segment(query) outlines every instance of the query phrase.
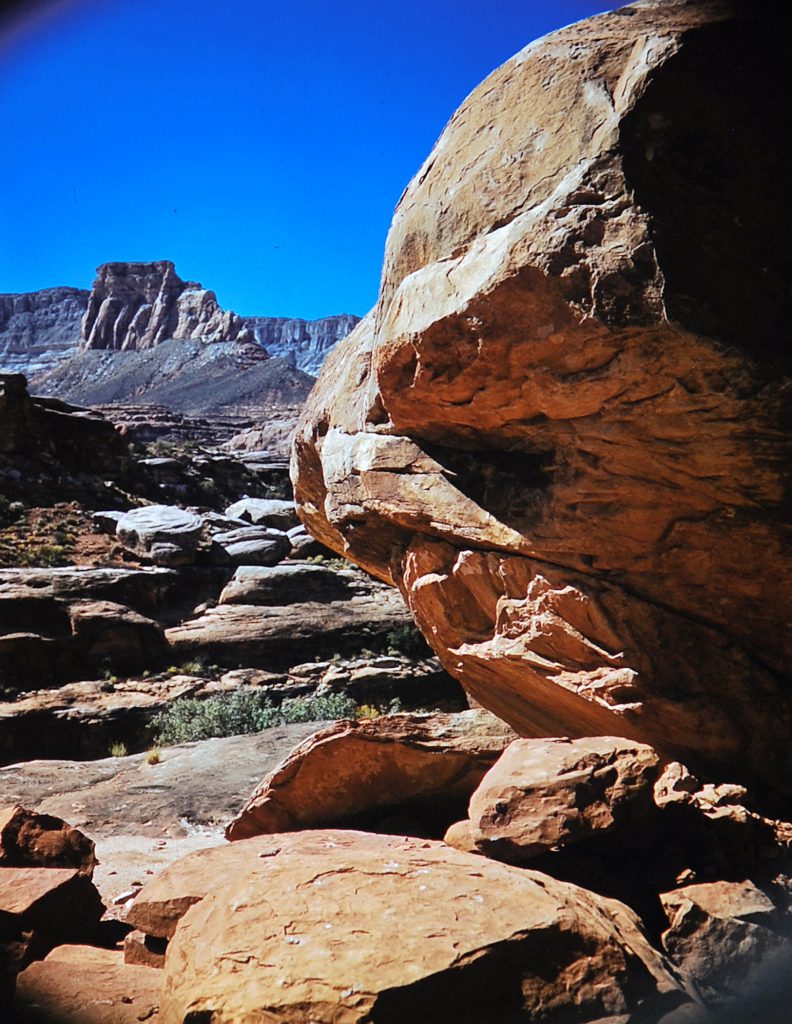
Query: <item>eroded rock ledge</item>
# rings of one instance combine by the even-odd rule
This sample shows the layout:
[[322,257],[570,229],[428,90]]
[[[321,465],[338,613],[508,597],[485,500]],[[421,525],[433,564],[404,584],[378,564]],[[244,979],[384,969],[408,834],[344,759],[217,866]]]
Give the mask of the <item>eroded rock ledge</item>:
[[330,356],[298,429],[293,474],[301,515],[313,535],[401,589],[430,644],[472,695],[526,736],[616,734],[646,741],[695,765],[728,767],[730,777],[761,780],[788,793],[792,696],[789,683],[791,566],[784,544],[784,479],[788,470],[789,322],[780,299],[790,272],[789,209],[784,197],[783,153],[792,147],[788,63],[760,4],[642,2],[561,30],[527,47],[490,76],[460,107],[397,207],[389,236],[378,306]]

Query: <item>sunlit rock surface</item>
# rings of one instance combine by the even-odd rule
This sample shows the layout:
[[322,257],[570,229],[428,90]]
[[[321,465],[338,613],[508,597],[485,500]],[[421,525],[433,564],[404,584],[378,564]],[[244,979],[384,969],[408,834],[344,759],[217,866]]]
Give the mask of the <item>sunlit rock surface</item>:
[[789,278],[791,230],[784,155],[790,148],[789,69],[775,25],[762,20],[762,6],[642,2],[561,30],[527,47],[490,76],[459,108],[397,207],[387,243],[379,304],[330,356],[298,430],[293,468],[300,514],[315,537],[400,587],[430,644],[472,695],[524,735],[619,735],[646,741],[693,764],[727,767],[730,776],[790,790],[790,560],[784,549],[784,480],[788,467],[789,323],[783,299]]

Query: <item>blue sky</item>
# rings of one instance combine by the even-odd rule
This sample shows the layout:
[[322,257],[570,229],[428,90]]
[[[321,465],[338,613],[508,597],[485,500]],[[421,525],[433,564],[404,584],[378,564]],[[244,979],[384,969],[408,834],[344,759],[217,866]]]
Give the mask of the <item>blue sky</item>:
[[487,74],[532,39],[548,31],[619,4],[601,0],[401,0],[390,5],[368,0],[111,0],[25,0],[0,29],[0,292],[21,292],[62,284],[90,287],[97,264],[115,260],[173,259],[180,274],[215,290],[222,305],[243,314],[315,317],[340,312],[365,313],[376,297],[385,238],[395,203],[456,107]]

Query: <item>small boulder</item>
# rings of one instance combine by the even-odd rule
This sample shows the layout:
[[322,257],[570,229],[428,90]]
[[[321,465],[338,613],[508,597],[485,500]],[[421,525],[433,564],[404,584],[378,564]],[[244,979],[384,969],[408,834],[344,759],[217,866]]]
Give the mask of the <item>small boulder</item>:
[[654,811],[653,786],[660,770],[659,758],[651,747],[628,740],[610,737],[590,737],[578,739],[520,739],[511,744],[471,796],[469,811],[472,835],[478,850],[496,859],[520,863],[551,850],[633,823]]
[[167,946],[167,940],[148,935],[136,930],[127,934],[124,939],[124,964],[143,966],[161,969],[164,965]]
[[0,918],[7,922],[11,919],[22,929],[33,931],[47,948],[60,943],[90,941],[94,938],[97,926],[105,909],[98,891],[87,876],[77,868],[5,867],[0,870]]
[[243,565],[274,566],[288,556],[291,550],[291,544],[287,534],[281,530],[266,526],[253,526],[248,525],[230,531],[217,533],[212,538],[215,545],[222,548],[226,559],[233,564]]
[[324,602],[344,599],[353,595],[350,581],[332,570],[317,565],[292,564],[271,566],[255,566],[245,565],[238,568],[220,595],[219,604],[274,605],[286,605],[299,602],[312,601]]
[[75,868],[90,877],[97,862],[94,851],[94,844],[88,837],[59,818],[51,815],[40,814],[17,805],[0,809],[0,868],[19,867]]
[[174,566],[190,564],[194,561],[195,553],[202,535],[203,521],[200,516],[174,506],[152,505],[131,510],[123,515],[117,525],[117,535],[125,548],[142,558],[150,559],[155,565]]
[[112,536],[116,535],[118,523],[126,513],[115,510],[101,510],[93,513],[91,519],[95,527],[102,532]]
[[409,815],[414,834],[442,834],[514,735],[510,728],[486,711],[468,711],[455,714],[393,715],[368,720],[336,722],[308,738],[265,778],[237,816],[226,828],[226,837],[234,841],[256,835],[317,827],[354,825],[387,832],[389,817]]
[[780,913],[770,898],[751,881],[730,882],[719,881],[686,886],[660,895],[660,899],[671,926],[662,935],[663,946],[676,965],[695,985],[707,1004],[714,1008],[723,1008],[734,1002],[745,1003],[764,989],[772,992],[784,979],[788,999],[790,993],[789,973],[792,966],[792,942],[779,933]]
[[333,558],[338,557],[335,553],[309,534],[304,525],[301,524],[287,531],[293,547],[292,554],[294,558],[304,559],[320,555]]
[[255,525],[271,526],[284,531],[299,525],[294,503],[290,501],[272,499],[244,498],[228,507],[225,511],[226,516],[245,520]]

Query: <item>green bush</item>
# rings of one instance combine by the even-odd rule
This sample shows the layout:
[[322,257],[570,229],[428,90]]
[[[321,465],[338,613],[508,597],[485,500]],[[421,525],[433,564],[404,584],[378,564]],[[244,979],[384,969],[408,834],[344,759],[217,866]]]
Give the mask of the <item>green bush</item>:
[[215,737],[224,737],[258,732],[277,725],[355,717],[357,705],[350,698],[340,694],[288,699],[277,707],[263,692],[253,689],[239,689],[231,694],[199,700],[187,698],[178,699],[152,720],[155,744],[170,745]]
[[388,653],[392,655],[402,655],[406,657],[415,659],[429,657],[432,652],[420,631],[413,623],[405,623],[396,627],[387,634],[386,640]]

